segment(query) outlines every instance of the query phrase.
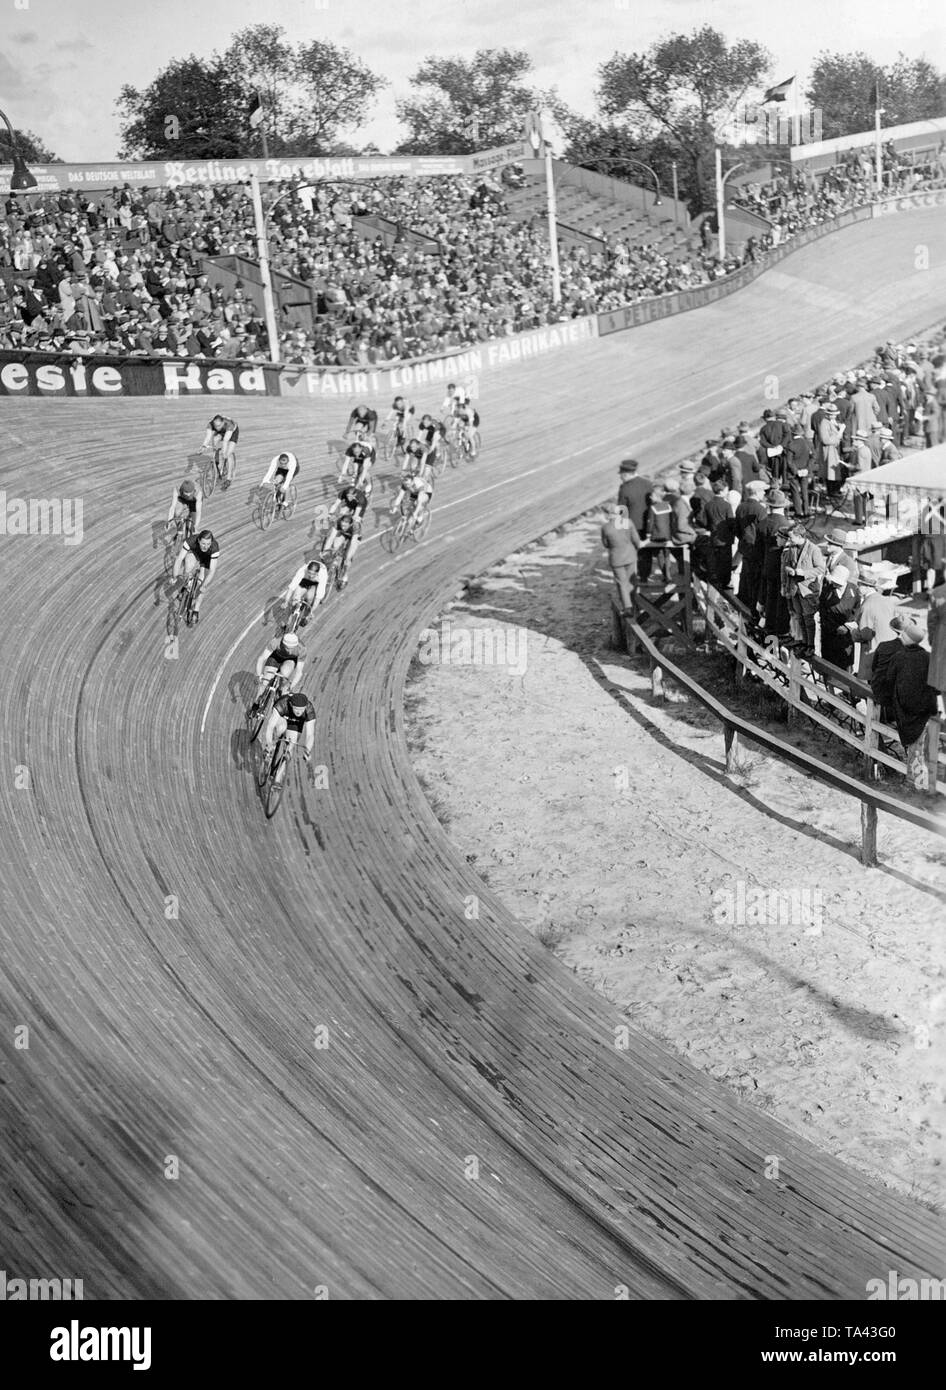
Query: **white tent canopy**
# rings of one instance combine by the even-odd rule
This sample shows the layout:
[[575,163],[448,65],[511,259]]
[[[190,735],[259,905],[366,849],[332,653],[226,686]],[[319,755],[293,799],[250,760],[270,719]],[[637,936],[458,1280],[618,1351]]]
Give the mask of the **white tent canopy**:
[[849,481],[870,490],[878,486],[886,486],[916,490],[928,494],[946,494],[946,443],[923,451],[910,452],[903,458],[868,471],[852,475]]

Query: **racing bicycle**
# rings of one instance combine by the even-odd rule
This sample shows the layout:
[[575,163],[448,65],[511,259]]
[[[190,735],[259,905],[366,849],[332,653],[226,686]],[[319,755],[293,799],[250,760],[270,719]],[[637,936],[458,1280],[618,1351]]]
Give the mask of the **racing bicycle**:
[[167,620],[167,631],[169,636],[174,637],[178,635],[182,621],[187,626],[192,626],[197,612],[195,604],[203,583],[203,570],[198,566],[192,573],[190,577],[183,580],[178,589],[170,598]]
[[295,511],[297,500],[296,484],[290,483],[287,488],[283,488],[281,497],[275,482],[266,489],[260,488],[253,515],[255,523],[263,530],[267,529],[277,515],[288,521]]
[[275,744],[271,755],[267,756],[265,750],[261,755],[257,770],[257,783],[263,797],[266,817],[272,818],[278,807],[289,780],[292,757],[299,737],[289,738],[287,732],[283,732]]
[[257,739],[278,698],[285,693],[288,683],[277,670],[269,678],[266,686],[261,694],[254,698],[246,714],[251,743]]
[[410,510],[406,512],[402,511],[390,534],[389,550],[394,551],[407,539],[417,542],[423,539],[429,528],[431,516],[429,504],[425,506],[420,517],[415,520],[415,509],[412,503]]
[[203,449],[194,458],[199,461],[197,465],[201,471],[201,484],[204,495],[209,498],[214,492],[217,479],[221,479],[221,491],[225,491],[231,484],[235,477],[236,467],[236,457],[234,451],[232,471],[229,478],[226,474],[226,465],[223,455],[223,445],[216,445],[210,453]]
[[193,515],[190,510],[166,523],[163,534],[164,546],[164,566],[167,577],[171,578],[174,565],[183,547],[194,536],[194,520]]
[[282,634],[295,633],[308,622],[313,610],[312,603],[304,598],[295,602],[290,610],[287,618],[281,629]]

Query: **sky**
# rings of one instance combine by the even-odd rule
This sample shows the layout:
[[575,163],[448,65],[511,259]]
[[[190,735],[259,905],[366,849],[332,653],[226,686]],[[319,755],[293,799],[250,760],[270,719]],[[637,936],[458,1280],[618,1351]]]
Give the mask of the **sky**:
[[395,114],[395,99],[411,95],[409,78],[427,55],[470,57],[477,49],[503,46],[526,49],[534,61],[534,85],[554,89],[574,109],[593,116],[598,66],[617,52],[640,51],[669,32],[688,33],[706,23],[722,31],[730,41],[744,37],[761,43],[774,56],[769,78],[773,83],[797,73],[803,82],[820,50],[863,51],[874,61],[888,65],[900,51],[946,68],[946,9],[940,0],[910,0],[894,8],[877,0],[793,0],[789,3],[761,5],[744,0],[664,0],[587,0],[575,4],[543,0],[362,0],[190,0],[4,0],[0,9],[0,105],[15,127],[34,131],[63,160],[81,163],[114,159],[121,143],[115,101],[124,82],[143,89],[170,59],[225,50],[235,31],[260,22],[281,24],[292,41],[322,39],[348,48],[389,81],[357,143],[373,142],[387,154],[404,134]]

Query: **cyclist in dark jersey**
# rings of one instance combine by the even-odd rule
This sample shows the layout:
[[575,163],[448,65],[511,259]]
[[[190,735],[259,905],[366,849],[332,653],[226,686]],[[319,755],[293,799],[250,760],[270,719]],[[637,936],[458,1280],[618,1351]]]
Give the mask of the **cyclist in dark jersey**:
[[201,510],[203,497],[199,484],[191,480],[185,480],[173,490],[167,520],[169,524],[182,518],[186,520],[185,538],[189,539],[200,528]]
[[257,674],[260,682],[257,694],[257,699],[261,698],[272,676],[278,671],[287,682],[287,694],[297,689],[302,677],[306,655],[305,650],[296,634],[288,633],[282,636],[274,647],[271,641],[264,650],[257,663]]
[[357,440],[350,445],[346,451],[338,478],[339,485],[350,477],[356,485],[361,486],[366,475],[370,474],[373,456],[371,451],[366,443]]
[[315,710],[309,698],[301,691],[277,699],[267,723],[263,737],[265,755],[271,755],[277,739],[285,735],[290,742],[296,743],[301,733],[304,740],[303,756],[306,762],[310,761],[314,742],[315,722]]
[[216,572],[220,551],[220,546],[209,529],[204,529],[186,543],[177,557],[172,573],[174,579],[179,578],[183,566],[185,584],[199,568],[201,576],[192,608],[191,624],[197,624],[200,606],[204,594]]
[[442,422],[436,419],[430,413],[425,413],[421,418],[418,424],[418,437],[425,450],[424,457],[426,461],[432,461],[439,451],[442,442],[446,436],[446,429]]
[[375,410],[359,403],[352,411],[343,437],[347,438],[350,432],[360,425],[369,435],[375,435],[377,428],[378,416]]
[[235,446],[239,439],[239,427],[234,420],[217,413],[208,423],[201,451],[213,451],[220,447],[223,461],[223,484],[228,487],[235,472]]

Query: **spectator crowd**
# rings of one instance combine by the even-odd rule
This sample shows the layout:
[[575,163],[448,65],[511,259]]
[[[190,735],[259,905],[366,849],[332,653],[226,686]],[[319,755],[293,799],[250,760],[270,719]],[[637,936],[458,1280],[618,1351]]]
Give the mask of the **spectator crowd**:
[[[744,188],[738,198],[773,222],[772,234],[748,240],[743,255],[718,259],[709,240],[665,254],[656,246],[602,235],[600,251],[578,246],[561,249],[561,304],[554,305],[544,217],[521,221],[508,212],[502,176],[397,178],[361,182],[269,185],[264,194],[272,266],[289,279],[279,280],[278,330],[282,360],[301,366],[372,366],[444,351],[707,283],[730,273],[802,229],[872,196],[869,173],[859,160],[838,167],[816,189],[799,174]],[[242,185],[192,185],[176,189],[135,189],[126,185],[104,193],[7,194],[0,229],[0,347],[78,353],[268,360],[270,353],[259,287],[218,271],[213,258],[236,257],[256,263],[258,252],[249,188]],[[298,312],[302,302],[313,305],[314,313]]]
[[926,789],[925,729],[946,691],[946,488],[917,500],[916,528],[922,534],[920,578],[929,598],[928,632],[933,654],[922,645],[927,636],[918,613],[904,608],[895,591],[900,572],[891,565],[858,563],[856,530],[815,523],[814,509],[821,502],[842,516],[846,478],[858,473],[859,489],[849,488],[853,527],[864,523],[869,470],[899,456],[902,446],[946,442],[946,330],[926,342],[886,343],[869,363],[789,400],[784,408],[766,409],[758,427],[745,420],[707,443],[702,458],[682,462],[674,475],[657,481],[643,476],[635,459],[622,461],[617,501],[609,506],[601,533],[622,610],[633,610],[633,587],[650,580],[655,569],[662,581],[680,573],[686,552],[694,574],[743,606],[760,639],[851,673],[859,652],[858,676],[870,680],[886,721],[897,726],[914,786]]

